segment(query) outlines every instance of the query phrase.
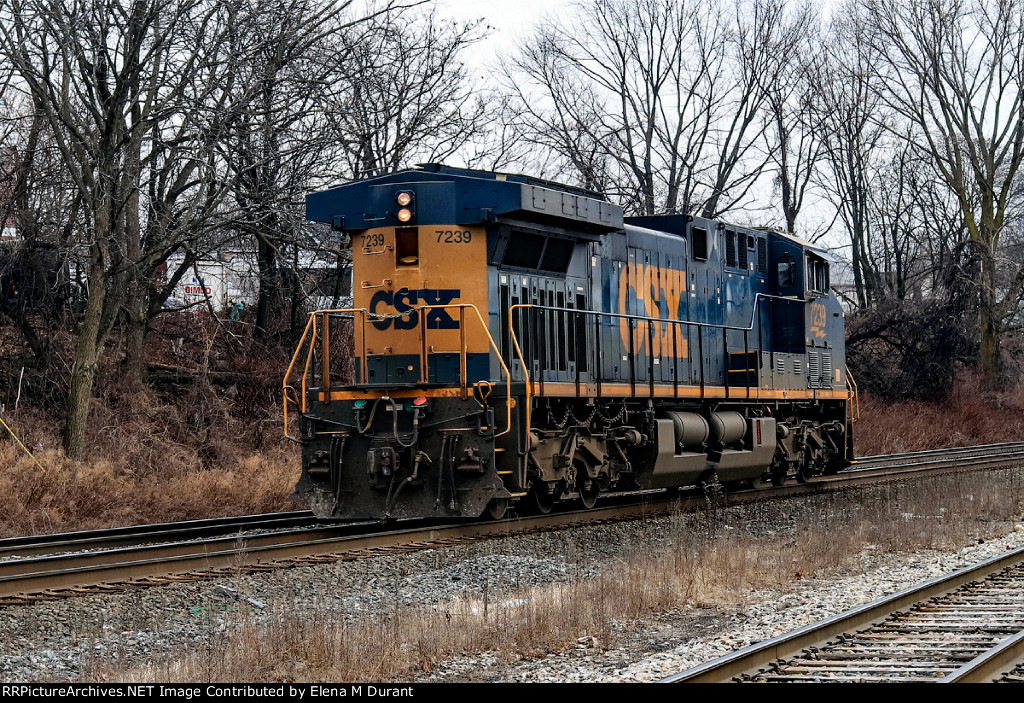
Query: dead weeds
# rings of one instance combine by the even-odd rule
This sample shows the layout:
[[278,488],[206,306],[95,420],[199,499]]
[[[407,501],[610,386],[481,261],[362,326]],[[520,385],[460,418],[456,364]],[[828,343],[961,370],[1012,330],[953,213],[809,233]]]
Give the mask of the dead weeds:
[[479,593],[426,607],[393,605],[390,610],[359,619],[339,608],[335,594],[327,594],[314,616],[294,609],[301,596],[281,598],[270,615],[240,612],[236,621],[206,649],[156,664],[143,671],[117,671],[118,680],[324,681],[404,681],[431,670],[444,660],[488,652],[511,663],[565,650],[583,638],[601,647],[618,647],[629,622],[691,606],[727,607],[759,588],[789,589],[800,579],[824,578],[854,567],[863,549],[911,553],[927,549],[951,549],[1008,532],[1024,509],[1024,469],[1008,469],[902,482],[878,488],[849,490],[807,500],[766,503],[746,509],[675,515],[627,538],[615,554],[597,564],[596,572],[584,550],[569,549],[569,581],[546,586]]

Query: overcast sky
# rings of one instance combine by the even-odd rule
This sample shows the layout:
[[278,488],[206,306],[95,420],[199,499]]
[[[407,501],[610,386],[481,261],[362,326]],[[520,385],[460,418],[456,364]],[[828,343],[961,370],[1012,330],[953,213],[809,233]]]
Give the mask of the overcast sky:
[[[493,28],[488,38],[469,48],[463,56],[471,75],[476,78],[485,77],[495,64],[494,57],[500,53],[507,53],[513,49],[517,40],[525,35],[546,16],[564,18],[572,15],[574,0],[506,0],[500,3],[477,0],[436,0],[438,15],[462,21],[481,19]],[[834,214],[834,210],[822,202],[815,193],[810,193],[801,215],[800,227],[807,233],[826,229]],[[733,222],[743,218],[755,221],[767,214],[766,212],[732,213]],[[756,211],[758,206],[765,208],[774,196],[766,193],[762,202],[750,207]],[[829,240],[825,245],[835,245]],[[831,3],[823,2],[823,8]]]
[[476,0],[438,0],[439,15],[463,21],[477,19],[483,19],[485,23],[493,28],[489,37],[466,54],[467,63],[485,66],[496,53],[509,50],[514,46],[516,39],[527,33],[533,25],[541,20],[544,15],[566,15],[571,13],[571,0],[505,0],[499,3]]

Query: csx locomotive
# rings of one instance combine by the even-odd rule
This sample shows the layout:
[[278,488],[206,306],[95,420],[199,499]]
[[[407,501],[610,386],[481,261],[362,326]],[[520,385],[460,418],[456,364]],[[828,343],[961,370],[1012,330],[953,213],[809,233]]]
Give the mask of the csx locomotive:
[[686,215],[631,217],[596,193],[535,178],[430,165],[342,185],[307,196],[306,217],[352,237],[354,308],[313,312],[284,382],[286,435],[297,408],[303,471],[296,487],[323,519],[502,516],[509,507],[546,513],[558,502],[575,501],[589,508],[606,492],[765,481],[777,484],[837,470],[852,461],[851,383],[844,365],[843,310],[829,287],[829,260],[822,249],[785,233],[746,228]]

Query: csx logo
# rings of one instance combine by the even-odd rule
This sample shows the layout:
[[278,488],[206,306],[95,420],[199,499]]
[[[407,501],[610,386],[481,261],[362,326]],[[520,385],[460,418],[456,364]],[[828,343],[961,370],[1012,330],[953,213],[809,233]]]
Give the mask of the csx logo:
[[[618,286],[618,312],[671,320],[685,320],[686,271],[640,264],[636,268],[620,272]],[[632,326],[632,348],[635,353],[670,357],[674,354],[681,358],[688,358],[688,344],[686,326],[667,322],[635,321]],[[630,321],[626,318],[619,318],[620,335],[624,349],[630,349]]]
[[[415,313],[413,306],[418,304],[427,305],[446,305],[461,296],[461,289],[423,289],[411,291],[403,289],[396,292],[382,290],[375,293],[371,298],[369,310],[372,314],[391,314],[391,308],[398,313],[413,313],[404,316],[371,321],[378,330],[387,330],[393,326],[397,330],[413,329],[418,325],[419,315]],[[433,308],[426,311],[426,325],[428,329],[459,329],[459,323],[449,315],[449,310]],[[379,309],[382,305],[386,308]]]

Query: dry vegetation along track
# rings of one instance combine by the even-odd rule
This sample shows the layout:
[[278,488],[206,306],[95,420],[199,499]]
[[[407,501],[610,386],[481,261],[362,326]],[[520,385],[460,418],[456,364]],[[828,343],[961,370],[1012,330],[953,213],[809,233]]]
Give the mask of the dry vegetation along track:
[[499,538],[517,533],[626,519],[674,509],[694,510],[711,504],[753,502],[833,490],[854,485],[969,469],[992,468],[1024,463],[1024,443],[999,444],[861,458],[849,471],[779,488],[737,491],[726,497],[694,491],[668,497],[664,494],[633,496],[629,502],[609,501],[607,506],[587,511],[566,511],[546,516],[457,524],[417,521],[382,524],[355,523],[340,525],[318,525],[307,511],[21,538],[0,541],[0,605],[105,591],[145,587],[174,581],[219,578],[228,573],[265,570],[366,557],[394,551],[412,551],[477,540]]
[[688,682],[899,682],[979,683],[997,681],[1022,681],[1020,663],[1024,658],[1024,547],[929,581],[733,653],[663,680],[667,683]]

